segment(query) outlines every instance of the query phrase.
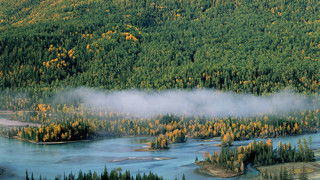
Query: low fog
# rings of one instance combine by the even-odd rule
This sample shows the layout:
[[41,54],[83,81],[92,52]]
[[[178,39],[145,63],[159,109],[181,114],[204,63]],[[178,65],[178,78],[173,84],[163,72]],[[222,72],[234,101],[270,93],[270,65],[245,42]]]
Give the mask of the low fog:
[[[218,117],[224,117],[228,116],[243,117],[267,114],[284,113],[294,111],[298,111],[319,108],[318,96],[306,96],[289,91],[284,91],[266,96],[258,96],[247,94],[239,94],[231,92],[224,92],[206,89],[188,90],[145,91],[135,90],[113,91],[102,91],[86,88],[79,88],[60,93],[55,97],[55,101],[61,103],[80,102],[90,110],[97,111],[117,112],[126,114],[135,117],[150,117],[162,114],[171,114],[179,116],[195,116]],[[314,104],[317,100],[317,105]]]

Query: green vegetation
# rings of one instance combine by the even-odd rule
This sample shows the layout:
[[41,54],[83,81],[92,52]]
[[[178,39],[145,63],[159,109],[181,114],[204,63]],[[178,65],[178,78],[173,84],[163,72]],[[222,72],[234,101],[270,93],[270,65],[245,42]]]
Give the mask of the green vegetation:
[[175,130],[170,132],[170,131],[165,134],[166,135],[161,134],[153,141],[151,142],[150,147],[152,149],[168,149],[169,147],[169,143],[182,143],[187,141],[186,136],[184,130],[179,129],[175,129]]
[[[190,118],[162,117],[144,120],[131,120],[115,113],[99,115],[83,112],[80,102],[56,105],[48,103],[52,97],[66,87],[86,86],[111,90],[137,88],[142,89],[197,88],[212,88],[237,92],[248,92],[256,94],[265,94],[289,87],[299,92],[307,94],[319,94],[320,65],[318,57],[320,48],[319,29],[320,31],[319,10],[320,2],[313,0],[302,2],[298,0],[288,1],[269,0],[255,1],[250,0],[192,1],[176,1],[170,0],[140,1],[114,0],[110,2],[99,0],[62,0],[54,2],[47,0],[32,1],[2,0],[0,4],[0,72],[0,109],[32,111],[28,113],[17,114],[16,118],[22,121],[39,122],[43,127],[29,127],[6,130],[1,133],[10,137],[15,136],[29,141],[40,142],[79,140],[101,135],[112,136],[141,135],[159,136],[150,146],[154,149],[166,149],[170,143],[186,141],[186,137],[202,138],[222,137],[222,146],[229,146],[234,141],[260,137],[274,137],[315,132],[319,129],[319,110],[291,116],[246,118],[228,118],[214,119],[198,117]],[[80,129],[70,127],[74,122],[81,123]]]
[[[260,177],[266,180],[289,180],[293,179],[293,174],[290,172],[285,168],[281,168],[278,174],[276,175],[271,174],[271,173],[265,172],[261,173]],[[304,180],[301,178],[299,178],[299,180]],[[307,177],[305,180],[308,179]]]
[[136,1],[119,0],[107,1],[62,0],[58,1],[40,0],[2,0],[0,6],[0,89],[28,89],[32,92],[38,93],[67,86],[79,86],[100,87],[106,89],[124,89],[133,88],[156,89],[205,87],[238,92],[251,92],[255,94],[264,94],[289,87],[303,93],[319,93],[320,65],[319,61],[320,45],[319,32],[320,28],[319,13],[320,2],[316,0],[303,1],[297,0],[288,1],[270,0],[254,1],[250,0],[190,1],[157,0],[153,1],[142,0]]
[[167,138],[163,135],[162,134],[158,136],[155,140],[151,142],[150,148],[153,149],[167,149],[169,148],[168,145],[169,144]]
[[231,145],[233,141],[245,140],[253,138],[262,138],[275,137],[317,132],[320,127],[320,111],[316,110],[278,115],[261,116],[249,118],[215,118],[193,117],[179,117],[168,115],[162,115],[152,118],[128,118],[124,117],[120,114],[107,112],[98,112],[88,111],[80,105],[60,105],[38,104],[33,111],[16,111],[14,119],[21,121],[42,124],[38,127],[2,128],[0,133],[8,137],[16,137],[30,141],[37,142],[46,142],[69,141],[88,139],[105,136],[109,137],[130,136],[159,136],[151,144],[151,149],[166,149],[170,143],[178,143],[185,142],[189,138],[206,139],[216,137],[221,137],[222,145],[226,146]]
[[[279,166],[281,165],[274,165],[277,167],[265,167],[265,170],[261,171],[261,173],[257,179],[268,180],[287,180],[296,179],[301,180],[316,179],[317,177],[316,173],[313,172],[318,171],[319,171],[319,164],[315,164],[311,165],[310,161],[307,165],[307,163],[300,164],[302,163],[292,163],[286,164],[280,167]],[[311,176],[311,177],[308,176],[312,175]]]
[[[300,93],[318,95],[320,91],[320,1],[282,0],[196,0],[179,1],[173,0],[114,0],[110,1],[96,0],[0,0],[0,110],[11,110],[16,112],[14,119],[25,122],[40,123],[39,127],[0,128],[0,133],[5,136],[38,143],[84,140],[104,136],[110,137],[127,136],[156,136],[155,140],[150,143],[151,150],[168,149],[170,143],[183,143],[189,138],[206,139],[216,137],[221,137],[222,152],[208,157],[206,163],[242,174],[248,162],[258,166],[284,162],[311,161],[314,156],[305,141],[296,149],[287,144],[281,144],[275,151],[269,143],[256,142],[234,151],[228,147],[235,141],[259,138],[275,137],[317,132],[320,127],[320,110],[312,110],[300,113],[293,113],[245,118],[234,118],[176,117],[169,115],[159,115],[159,117],[140,119],[128,118],[124,115],[111,112],[91,112],[83,108],[81,102],[72,102],[65,104],[50,103],[55,94],[68,87],[85,86],[108,90],[131,89],[149,89],[160,90],[176,88],[182,89],[203,88],[210,88],[224,91],[243,92],[262,95],[288,88]],[[90,172],[79,175],[77,179],[103,179],[102,176]],[[159,179],[153,174],[133,179]],[[122,174],[115,172],[114,178],[127,178],[128,173]],[[72,174],[65,179],[76,179]]]
[[[105,167],[104,170],[101,174],[99,174],[95,171],[83,172],[80,170],[78,174],[75,174],[71,173],[62,177],[58,176],[54,179],[59,180],[163,180],[163,178],[157,175],[150,172],[149,174],[141,174],[139,173],[134,176],[132,175],[131,174],[128,170],[123,173],[118,169],[113,169],[110,173]],[[33,173],[31,174],[31,178],[28,173],[27,171],[26,173],[26,180],[34,180]],[[38,178],[41,180],[41,176]]]
[[87,124],[80,121],[77,121],[73,122],[66,122],[59,124],[51,123],[53,124],[48,125],[44,125],[41,127],[29,127],[21,128],[20,130],[14,129],[9,132],[15,134],[14,131],[16,131],[18,138],[20,138],[24,140],[28,140],[37,142],[54,142],[73,141],[89,139],[93,137],[93,132]]
[[205,166],[209,163],[211,167],[219,168],[236,173],[241,174],[245,172],[245,168],[248,164],[252,164],[255,166],[261,166],[272,165],[281,163],[294,162],[310,162],[315,160],[314,152],[310,149],[311,143],[311,138],[308,143],[307,140],[299,141],[297,149],[292,147],[291,144],[282,144],[281,141],[276,149],[273,148],[272,142],[270,139],[265,142],[263,141],[255,142],[255,141],[246,146],[241,146],[236,149],[231,149],[228,147],[222,147],[221,151],[220,153],[216,152],[212,155],[209,153],[205,154],[205,162],[196,162],[201,166]]

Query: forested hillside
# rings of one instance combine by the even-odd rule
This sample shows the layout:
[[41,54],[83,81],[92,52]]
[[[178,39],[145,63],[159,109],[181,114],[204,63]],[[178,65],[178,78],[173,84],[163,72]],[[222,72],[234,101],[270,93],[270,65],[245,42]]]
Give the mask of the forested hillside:
[[213,88],[238,92],[249,92],[257,94],[263,94],[276,91],[288,87],[304,93],[319,93],[320,79],[320,1],[314,0],[154,0],[0,0],[0,87],[14,89],[29,88],[33,89],[48,88],[85,86],[109,89],[125,89],[132,88],[155,89],[182,88]]

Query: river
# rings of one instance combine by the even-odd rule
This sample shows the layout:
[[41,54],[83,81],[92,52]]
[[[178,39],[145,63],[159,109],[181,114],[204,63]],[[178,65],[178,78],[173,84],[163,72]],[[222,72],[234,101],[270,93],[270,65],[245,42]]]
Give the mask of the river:
[[[220,143],[218,139],[214,139],[205,141],[190,139],[185,143],[170,145],[170,149],[165,151],[145,152],[138,152],[133,150],[140,149],[146,146],[144,143],[151,139],[147,137],[136,137],[116,138],[100,140],[95,141],[53,145],[38,145],[0,137],[0,166],[6,169],[3,178],[10,180],[23,179],[25,175],[25,171],[33,172],[35,177],[43,176],[49,179],[54,177],[58,174],[62,175],[71,172],[78,173],[79,169],[83,171],[93,170],[101,172],[105,166],[110,170],[111,169],[120,167],[124,170],[128,169],[133,173],[141,172],[146,173],[151,171],[168,179],[181,178],[184,173],[188,179],[206,180],[207,179],[222,179],[200,175],[193,171],[198,167],[193,164],[197,156],[201,161],[203,153],[207,151],[211,152],[215,151],[219,151],[220,147],[213,146]],[[289,142],[293,145],[297,145],[298,139],[311,136],[313,141],[312,148],[316,149],[320,149],[320,133],[278,138],[273,139],[275,147],[279,141],[285,142]],[[247,174],[233,179],[247,179],[255,176],[259,173],[250,167]],[[234,146],[245,145],[253,140],[248,141],[242,141],[234,142]]]

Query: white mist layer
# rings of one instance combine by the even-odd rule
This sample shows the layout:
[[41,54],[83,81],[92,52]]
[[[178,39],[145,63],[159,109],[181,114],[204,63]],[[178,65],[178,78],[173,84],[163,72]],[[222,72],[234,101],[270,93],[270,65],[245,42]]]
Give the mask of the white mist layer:
[[314,109],[315,105],[310,101],[314,101],[319,97],[310,98],[310,96],[305,96],[294,93],[290,91],[284,91],[267,96],[258,96],[247,94],[238,94],[231,92],[224,92],[206,89],[204,90],[182,90],[150,91],[131,90],[107,92],[94,90],[87,88],[79,88],[77,89],[68,91],[57,96],[58,102],[65,101],[79,101],[85,105],[88,109],[96,111],[116,112],[121,113],[135,117],[149,117],[164,114],[170,114],[180,116],[195,116],[218,117],[223,117],[230,116],[241,117],[254,116],[264,114],[284,113],[292,111],[298,111]]

